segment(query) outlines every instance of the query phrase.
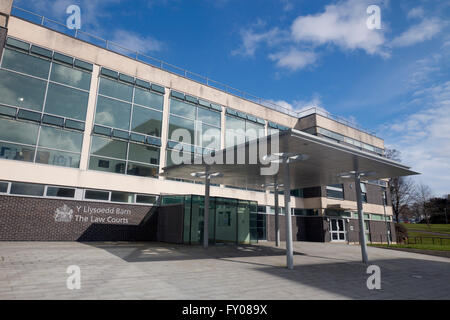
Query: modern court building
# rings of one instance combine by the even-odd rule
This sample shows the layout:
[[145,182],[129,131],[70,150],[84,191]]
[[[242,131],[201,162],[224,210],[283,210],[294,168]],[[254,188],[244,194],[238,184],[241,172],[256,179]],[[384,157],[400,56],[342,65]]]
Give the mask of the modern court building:
[[[300,114],[274,106],[230,88],[138,53],[131,53],[116,45],[79,31],[70,30],[47,19],[11,6],[11,0],[0,2],[0,240],[154,240],[193,244],[203,242],[205,185],[187,177],[164,175],[164,168],[173,166],[173,153],[179,151],[179,144],[173,133],[180,128],[190,133],[188,140],[183,139],[182,152],[189,155],[206,154],[279,132],[293,132],[322,145],[382,161],[384,154],[384,140],[353,125],[316,109]],[[210,243],[249,243],[275,239],[275,193],[264,186],[239,185],[213,182],[210,189],[209,230]],[[291,190],[292,230],[294,241],[321,241],[358,242],[359,231],[355,185],[352,181],[325,185],[309,185]],[[386,242],[389,236],[395,242],[392,212],[386,178],[361,182],[366,241]],[[226,133],[241,128],[241,134],[231,136]],[[279,194],[280,204],[284,204],[283,195]],[[281,222],[285,216],[281,207]]]

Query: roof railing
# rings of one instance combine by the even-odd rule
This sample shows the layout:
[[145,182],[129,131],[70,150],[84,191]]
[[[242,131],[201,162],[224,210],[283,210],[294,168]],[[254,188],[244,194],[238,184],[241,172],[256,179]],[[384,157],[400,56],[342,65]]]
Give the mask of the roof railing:
[[160,69],[186,78],[227,93],[294,117],[299,118],[315,113],[353,128],[371,135],[376,136],[374,132],[371,132],[361,127],[355,123],[330,113],[321,108],[313,107],[305,110],[297,111],[278,105],[269,100],[261,98],[241,90],[211,79],[207,77],[190,71],[138,51],[132,50],[112,41],[107,40],[97,36],[78,29],[69,29],[65,24],[19,7],[13,5],[11,15],[20,18],[66,35],[83,41],[128,57]]

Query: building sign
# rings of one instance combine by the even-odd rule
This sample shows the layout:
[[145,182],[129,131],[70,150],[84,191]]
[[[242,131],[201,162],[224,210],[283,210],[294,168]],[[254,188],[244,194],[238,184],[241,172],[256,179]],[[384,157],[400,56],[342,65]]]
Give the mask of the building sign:
[[54,215],[55,222],[70,223],[70,222],[87,223],[114,224],[129,224],[128,220],[131,215],[131,210],[114,207],[93,207],[88,205],[76,206],[69,206],[65,204],[63,206],[56,209]]

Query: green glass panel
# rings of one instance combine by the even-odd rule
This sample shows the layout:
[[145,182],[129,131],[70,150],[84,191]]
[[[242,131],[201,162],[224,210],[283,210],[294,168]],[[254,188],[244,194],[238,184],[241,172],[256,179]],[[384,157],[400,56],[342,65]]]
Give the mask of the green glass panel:
[[171,99],[170,108],[170,113],[173,114],[182,116],[187,118],[194,119],[195,119],[196,107],[194,105],[180,101],[175,99]]
[[65,124],[66,128],[74,129],[76,130],[83,131],[85,130],[85,126],[84,122],[80,122],[67,119]]
[[[194,144],[194,121],[174,116],[170,116],[169,127],[169,139],[174,140],[172,141],[177,141],[190,144]],[[178,130],[178,132],[174,131]]]
[[0,103],[31,109],[38,111],[42,110],[46,87],[46,83],[45,81],[32,78],[4,70],[0,70]]
[[50,61],[33,56],[23,53],[14,50],[6,49],[3,56],[2,67],[7,69],[14,70],[19,72],[46,79],[48,78],[48,76],[50,65]]
[[100,79],[99,92],[100,94],[115,98],[122,100],[131,102],[133,93],[133,87],[120,82],[101,77]]
[[45,112],[70,118],[83,121],[86,119],[87,103],[88,105],[89,93],[70,88],[53,83],[49,83],[48,91],[47,96],[45,107]]
[[40,148],[38,148],[36,159],[36,163],[48,164],[58,166],[77,168],[79,168],[80,160],[80,155],[78,154],[64,152],[51,150]]
[[0,140],[26,144],[35,145],[37,138],[39,125],[32,123],[6,119],[0,118]]
[[221,114],[217,112],[209,110],[202,108],[198,108],[198,113],[197,120],[202,122],[206,124],[212,125],[220,128],[221,126]]
[[100,96],[98,97],[95,120],[95,123],[125,130],[129,130],[130,116],[131,108],[131,104],[124,103],[119,101]]
[[74,65],[79,68],[92,72],[93,70],[93,65],[90,63],[85,62],[77,59],[75,59]]
[[161,110],[163,109],[164,97],[165,96],[161,95],[147,91],[142,89],[136,88],[135,91],[134,103],[144,106],[145,106]]
[[90,73],[79,70],[57,63],[53,63],[51,75],[50,80],[64,84],[74,87],[86,90],[90,90],[91,77]]
[[133,109],[132,123],[131,130],[136,132],[145,134],[159,137],[161,136],[162,118],[162,112],[157,111],[145,108],[139,107],[135,105]]
[[122,159],[126,159],[127,149],[127,142],[105,138],[97,136],[92,136],[91,154],[96,155],[115,158]]
[[109,159],[102,158],[94,156],[90,156],[89,169],[92,170],[108,172],[124,174],[126,165],[125,161]]
[[128,158],[130,161],[134,161],[146,163],[154,165],[159,165],[159,157],[160,149],[155,147],[148,146],[139,144],[130,143],[129,148],[129,154]]
[[70,131],[53,127],[42,126],[39,137],[39,146],[44,147],[62,150],[76,152],[80,153],[83,139],[83,134],[78,132]]
[[34,160],[35,148],[31,147],[13,144],[4,142],[0,142],[0,158],[4,159],[17,160],[22,161],[33,162]]
[[30,44],[26,42],[18,40],[8,37],[6,44],[9,46],[15,47],[26,51],[29,51],[30,47]]
[[17,109],[12,107],[2,106],[0,104],[0,115],[11,117],[15,117],[17,112]]
[[[65,55],[55,52],[53,55],[53,59],[57,61],[58,61],[71,65],[73,65],[73,58],[69,56]],[[53,68],[58,64],[54,64],[52,68]]]

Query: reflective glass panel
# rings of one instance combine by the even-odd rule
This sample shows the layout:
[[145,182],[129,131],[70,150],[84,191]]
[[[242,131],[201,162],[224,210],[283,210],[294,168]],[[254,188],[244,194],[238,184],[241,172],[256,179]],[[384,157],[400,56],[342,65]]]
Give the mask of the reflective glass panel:
[[203,147],[214,149],[220,149],[221,145],[221,132],[219,128],[214,127],[203,124],[202,123],[201,130],[202,128],[201,132],[197,126],[197,132],[196,145],[199,145]]
[[99,92],[100,94],[131,102],[133,93],[133,87],[120,82],[101,77],[100,79]]
[[198,108],[198,115],[197,120],[207,124],[212,125],[217,127],[221,127],[221,113],[201,108]]
[[83,139],[83,134],[78,132],[70,131],[52,127],[42,126],[39,138],[39,146],[44,147],[75,152],[80,153]]
[[23,161],[32,162],[34,161],[35,148],[8,143],[0,142],[0,158],[7,159]]
[[157,165],[159,164],[159,155],[160,149],[158,148],[148,146],[139,144],[130,143],[129,148],[129,154],[128,159],[131,161],[135,161]]
[[38,196],[43,196],[44,192],[44,185],[33,184],[21,183],[12,183],[10,193],[13,194],[19,195]]
[[119,192],[112,191],[111,194],[111,201],[114,202],[133,203],[134,201],[134,195],[133,193]]
[[97,136],[93,136],[92,139],[91,149],[91,153],[96,155],[116,158],[121,159],[126,159],[127,146],[127,142],[116,140],[109,139]]
[[74,87],[86,90],[90,90],[91,77],[90,73],[79,70],[57,63],[53,63],[51,75],[50,80],[68,85]]
[[131,108],[131,104],[124,103],[119,101],[99,96],[98,97],[97,106],[96,110],[95,123],[126,130],[129,130],[130,116]]
[[58,166],[77,168],[79,168],[80,160],[80,156],[79,154],[63,152],[40,148],[38,148],[36,159],[36,163],[48,164]]
[[21,75],[4,70],[0,70],[0,103],[41,111],[42,109],[46,87],[46,81],[32,78],[27,76]]
[[75,194],[75,189],[70,188],[50,187],[51,186],[47,187],[47,191],[46,195],[50,197],[57,197],[70,198],[74,198]]
[[184,117],[192,119],[195,119],[196,108],[197,107],[191,104],[185,103],[175,99],[171,99],[170,109],[170,113],[183,116]]
[[136,106],[133,107],[132,125],[131,129],[132,131],[154,136],[161,137],[162,116],[162,112],[160,112],[153,110]]
[[135,88],[135,92],[134,103],[145,106],[161,110],[163,109],[164,96],[150,92],[146,90],[138,89],[140,88]]
[[[169,139],[174,141],[178,141],[190,144],[194,144],[194,121],[174,116],[170,116],[169,127]],[[174,135],[174,131],[178,129],[182,129],[175,134]]]
[[157,177],[158,169],[158,167],[142,165],[142,164],[133,163],[129,162],[128,164],[127,173],[129,175],[141,176],[146,177]]
[[50,65],[50,61],[33,56],[13,50],[5,49],[3,57],[2,66],[4,68],[17,71],[23,73],[46,79],[48,78],[49,69]]
[[118,160],[108,159],[92,156],[90,157],[89,168],[91,170],[102,171],[107,172],[124,174],[125,172],[125,165],[126,167],[125,161]]
[[45,112],[66,117],[75,119],[85,121],[89,94],[86,92],[81,91],[52,83],[49,83],[48,91],[46,101],[45,108]]
[[0,140],[2,140],[20,143],[34,145],[36,144],[37,137],[39,125],[33,123],[11,120],[4,119],[0,118]]

